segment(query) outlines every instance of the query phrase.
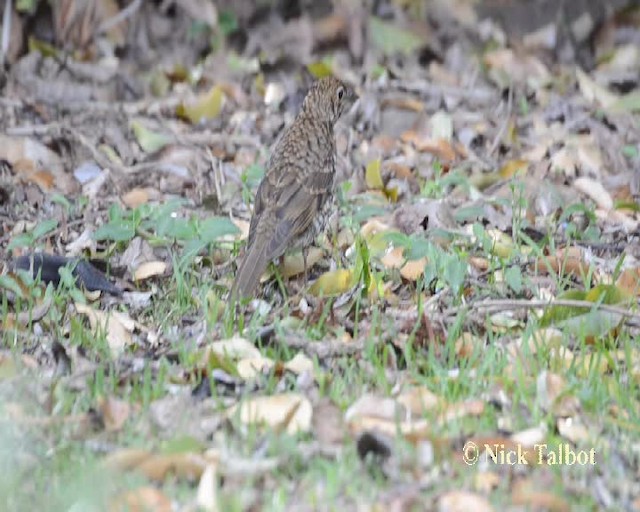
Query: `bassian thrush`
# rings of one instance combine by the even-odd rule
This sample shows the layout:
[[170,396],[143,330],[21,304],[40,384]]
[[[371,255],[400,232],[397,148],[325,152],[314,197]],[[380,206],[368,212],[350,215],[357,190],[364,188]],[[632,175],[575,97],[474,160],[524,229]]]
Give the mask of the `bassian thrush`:
[[300,111],[292,124],[285,128],[274,146],[267,164],[265,175],[257,189],[245,256],[237,272],[230,296],[234,300],[249,296],[253,292],[269,262],[284,255],[288,249],[302,249],[306,276],[306,250],[323,230],[331,213],[336,165],[336,147],[333,127],[342,114],[350,108],[356,99],[355,90],[334,77],[325,77],[315,82],[307,93]]

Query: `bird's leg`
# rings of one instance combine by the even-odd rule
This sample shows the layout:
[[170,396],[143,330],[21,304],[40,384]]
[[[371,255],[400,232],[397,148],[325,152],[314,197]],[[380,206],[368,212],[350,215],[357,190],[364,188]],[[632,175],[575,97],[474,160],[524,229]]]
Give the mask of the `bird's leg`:
[[306,286],[308,283],[308,272],[307,265],[308,247],[303,247],[302,250],[303,261],[304,275],[304,285]]

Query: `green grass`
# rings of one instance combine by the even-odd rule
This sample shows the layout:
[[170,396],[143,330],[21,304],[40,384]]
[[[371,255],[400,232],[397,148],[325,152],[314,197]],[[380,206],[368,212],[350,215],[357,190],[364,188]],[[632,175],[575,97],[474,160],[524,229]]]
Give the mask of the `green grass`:
[[[421,503],[434,503],[445,490],[474,489],[475,476],[482,470],[452,460],[452,449],[438,449],[432,467],[416,470],[416,448],[400,439],[393,445],[396,472],[386,476],[378,463],[359,460],[355,438],[347,435],[339,457],[303,456],[299,448],[313,443],[313,434],[294,436],[243,426],[237,418],[222,422],[214,439],[193,439],[184,446],[184,432],[159,432],[149,421],[152,404],[169,397],[178,385],[194,390],[200,378],[216,369],[200,367],[200,351],[209,343],[241,332],[253,342],[264,325],[273,325],[276,341],[291,331],[315,344],[344,335],[345,324],[334,319],[335,298],[313,300],[314,322],[296,317],[296,303],[275,304],[267,314],[239,315],[226,308],[224,287],[202,279],[204,262],[181,258],[185,241],[169,244],[173,273],[159,281],[150,306],[131,315],[158,335],[168,350],[158,352],[137,332],[138,344],[127,349],[123,358],[113,361],[104,333],[93,333],[84,317],[68,314],[71,300],[85,300],[67,279],[57,290],[49,287],[53,305],[39,324],[51,339],[60,339],[69,352],[97,366],[72,385],[70,375],[47,380],[20,364],[21,352],[30,351],[51,369],[47,348],[31,341],[25,331],[3,330],[2,346],[16,362],[0,371],[0,389],[7,401],[21,403],[33,417],[95,414],[101,398],[112,396],[130,403],[134,409],[121,432],[104,433],[98,425],[78,436],[69,425],[22,427],[6,419],[0,428],[1,474],[12,476],[0,483],[0,502],[7,503],[7,510],[98,510],[111,495],[147,482],[134,471],[108,475],[100,464],[104,454],[95,448],[138,447],[161,453],[169,447],[217,446],[244,458],[275,457],[279,462],[276,472],[234,477],[218,491],[221,510],[244,510],[251,506],[270,511],[286,510],[301,504],[322,510],[350,510],[358,504],[385,501],[400,485],[417,486]],[[431,317],[421,298],[414,297],[415,319],[408,324],[390,316],[388,306],[361,293],[336,310],[353,324],[353,337],[365,342],[360,355],[314,362],[318,382],[310,393],[317,399],[326,398],[344,412],[365,393],[388,397],[407,384],[425,387],[448,404],[483,399],[483,412],[440,423],[437,412],[429,412],[430,438],[436,447],[445,440],[453,444],[473,436],[495,435],[507,424],[513,433],[541,425],[551,446],[567,440],[557,433],[556,416],[540,407],[536,379],[545,370],[556,372],[567,382],[566,393],[579,399],[580,413],[599,448],[599,470],[610,468],[610,446],[638,438],[640,382],[629,374],[638,350],[637,341],[624,330],[613,340],[585,344],[585,338],[565,329],[560,346],[570,346],[576,358],[567,366],[557,357],[557,347],[539,345],[533,353],[526,342],[540,326],[532,314],[523,330],[494,331],[488,314],[483,323],[470,322],[471,316],[461,314],[448,325],[446,337],[429,340],[424,331],[423,316]],[[444,248],[418,235],[394,238],[415,258],[426,256],[430,262],[425,276],[415,288],[426,293],[442,292],[449,306],[462,306],[469,291],[481,297],[520,298],[534,295],[537,286],[526,268],[527,258],[545,258],[544,243],[553,250],[552,238],[537,244],[523,232],[525,219],[513,217],[513,250],[505,257],[493,255],[494,247],[482,225],[474,225],[475,242],[461,235]],[[296,377],[272,371],[233,394],[211,383],[208,415],[216,419],[234,399],[299,390]],[[577,510],[597,509],[589,488],[578,484],[591,476],[591,468],[543,467],[529,473],[545,472],[545,488],[563,497]],[[358,223],[347,217],[342,225],[351,226],[357,241],[351,261],[365,290],[374,278],[402,285],[397,271],[384,268],[357,233]],[[146,218],[159,221],[157,212],[147,210],[136,213],[113,211],[104,235],[122,236],[124,223],[132,223],[131,237]],[[1,315],[5,321],[12,311],[33,308],[44,293],[37,282],[27,280],[27,294],[11,306],[4,298]],[[162,491],[183,504],[194,498],[194,483],[172,476],[160,484]],[[489,258],[491,271],[480,280],[470,281],[466,265],[473,254]],[[274,361],[287,361],[296,354],[273,340],[259,350]],[[511,504],[511,487],[503,480],[488,496],[496,509]],[[480,340],[466,357],[459,357],[455,341],[469,331]],[[201,221],[191,220],[176,226],[164,223],[158,239],[184,230],[197,229]],[[505,348],[519,336],[524,337],[520,363],[511,360]],[[552,283],[558,291],[577,287],[576,278],[561,275]],[[437,180],[422,191],[441,197],[449,184]],[[431,470],[436,476],[430,485],[421,485],[418,478]],[[575,482],[578,490],[567,495],[563,480]],[[28,393],[15,393],[16,386],[23,386],[25,377],[31,386]],[[523,206],[519,189],[515,188],[512,206]],[[506,398],[506,403],[489,402],[500,390]],[[196,423],[207,418],[196,416],[194,399],[194,416],[181,419]],[[624,418],[609,414],[613,405],[626,414]],[[580,286],[591,288],[592,269]],[[222,359],[220,368],[233,369],[235,363]],[[602,360],[608,362],[608,373],[598,370]],[[504,282],[494,278],[496,271],[504,273]],[[623,355],[621,360],[613,359],[613,350]],[[580,440],[575,448],[592,446]],[[237,248],[227,247],[231,258]],[[117,241],[112,250],[123,250]],[[128,311],[116,303],[115,310]],[[487,468],[502,473],[505,468]]]

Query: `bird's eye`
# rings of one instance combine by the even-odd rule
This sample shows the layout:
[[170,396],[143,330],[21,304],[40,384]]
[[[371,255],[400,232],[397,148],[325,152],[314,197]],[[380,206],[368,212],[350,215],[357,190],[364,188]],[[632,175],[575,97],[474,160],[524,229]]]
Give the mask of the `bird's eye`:
[[341,100],[343,98],[344,92],[344,88],[340,87],[338,90],[338,98]]

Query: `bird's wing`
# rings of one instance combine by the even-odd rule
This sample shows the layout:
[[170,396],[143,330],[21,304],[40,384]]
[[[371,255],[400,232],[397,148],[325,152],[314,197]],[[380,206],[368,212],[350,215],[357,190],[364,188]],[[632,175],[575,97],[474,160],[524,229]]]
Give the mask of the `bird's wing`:
[[289,162],[289,172],[273,174],[278,176],[279,180],[265,180],[261,186],[258,195],[262,204],[268,205],[262,211],[256,226],[256,235],[267,247],[266,252],[270,260],[283,254],[292,241],[308,229],[330,194],[332,190],[334,173],[333,169],[334,163],[330,155],[320,169],[313,170],[291,167]]

